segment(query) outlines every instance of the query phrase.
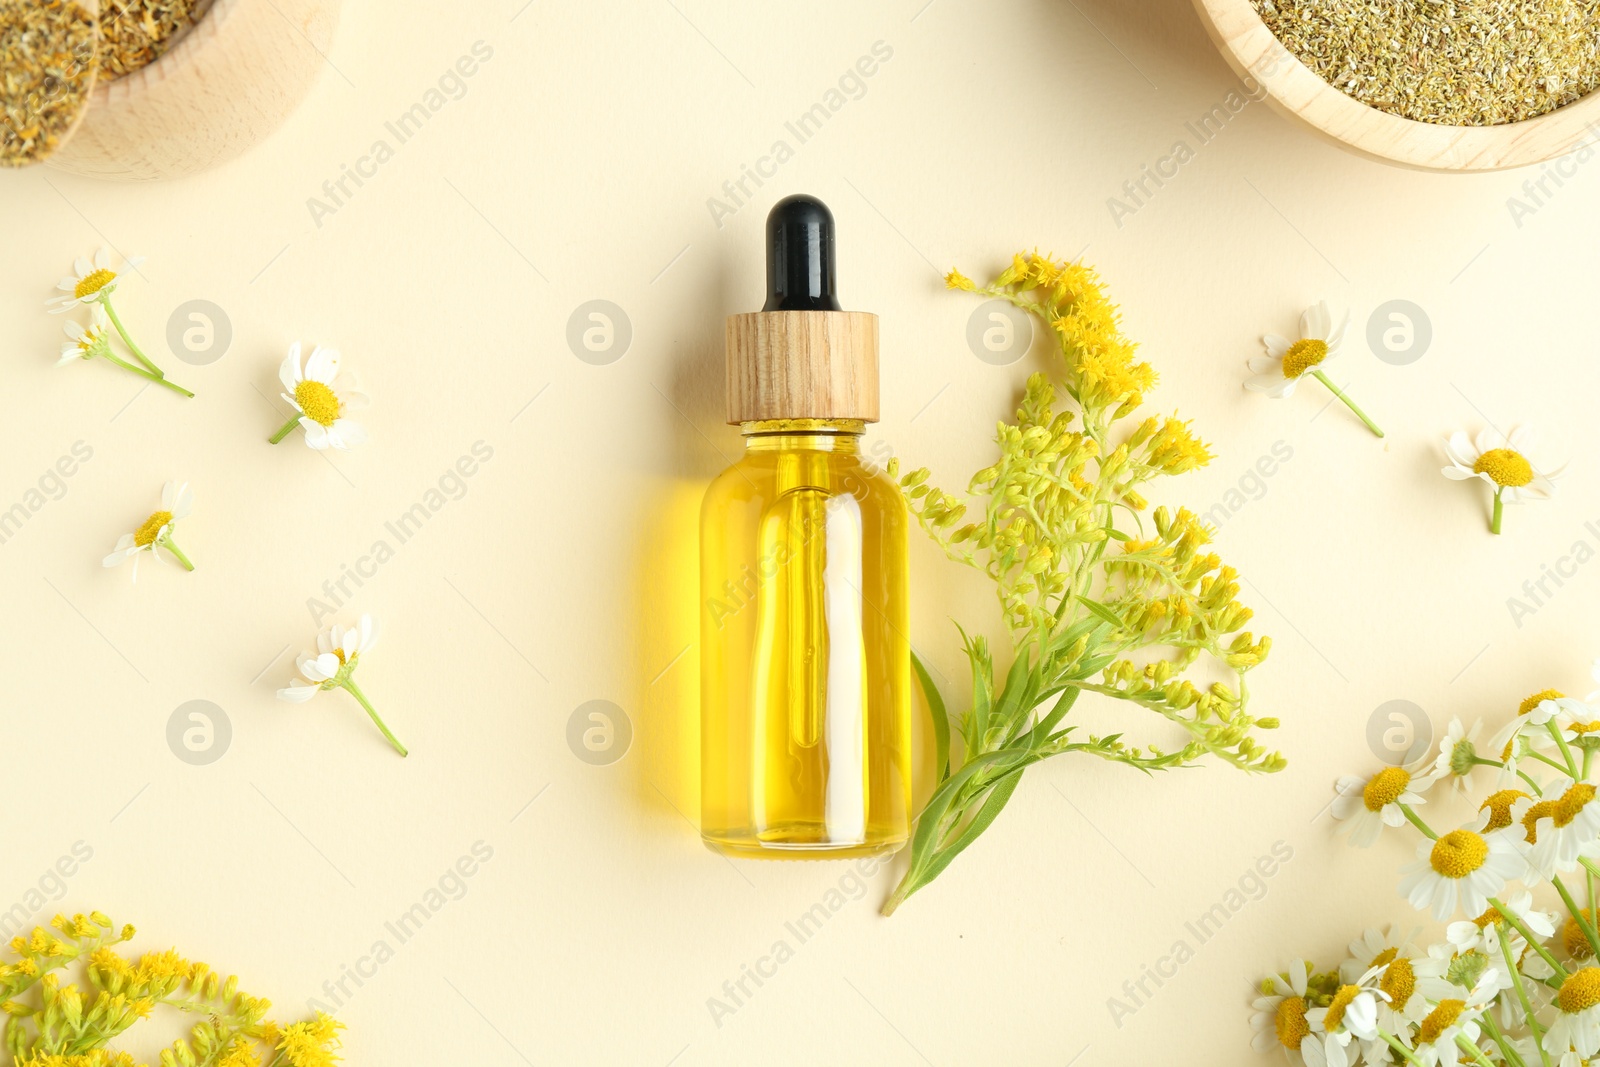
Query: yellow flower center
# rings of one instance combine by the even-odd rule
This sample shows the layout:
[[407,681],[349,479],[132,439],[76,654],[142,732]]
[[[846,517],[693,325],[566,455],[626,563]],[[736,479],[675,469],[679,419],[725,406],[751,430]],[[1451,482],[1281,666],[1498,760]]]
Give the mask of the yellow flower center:
[[1430,862],[1433,870],[1444,877],[1455,879],[1463,878],[1479,869],[1487,858],[1489,849],[1486,841],[1477,833],[1466,830],[1454,830],[1442,836],[1435,842],[1430,855]]
[[1472,921],[1481,930],[1492,924],[1498,927],[1504,926],[1504,918],[1495,907],[1491,907]]
[[1587,722],[1575,721],[1569,724],[1569,728],[1578,734],[1586,735],[1600,732],[1600,720],[1592,720]]
[[1554,826],[1563,827],[1569,825],[1572,821],[1596,795],[1596,787],[1585,783],[1578,783],[1570,787],[1555,804],[1553,818]]
[[1396,958],[1386,969],[1380,980],[1379,989],[1389,996],[1391,1004],[1397,1009],[1402,1009],[1409,1002],[1415,991],[1415,974],[1410,960],[1405,958]]
[[1360,991],[1359,986],[1348,984],[1340,987],[1329,1004],[1324,1020],[1324,1028],[1329,1033],[1335,1032],[1341,1026],[1343,1016],[1351,1003]]
[[1556,806],[1554,802],[1548,801],[1540,801],[1529,808],[1523,817],[1522,824],[1525,830],[1525,839],[1528,844],[1537,844],[1536,822],[1540,819],[1553,816]]
[[1510,809],[1515,801],[1529,795],[1517,789],[1504,789],[1491,794],[1480,806],[1480,811],[1487,808],[1491,814],[1485,830],[1491,831],[1508,827],[1512,821]]
[[1363,799],[1365,807],[1370,811],[1377,812],[1387,805],[1398,800],[1408,786],[1411,778],[1410,774],[1402,768],[1387,768],[1374,775],[1364,788]]
[[1523,455],[1509,448],[1491,449],[1479,456],[1473,467],[1474,472],[1486,474],[1500,487],[1518,487],[1528,485],[1533,480],[1533,471],[1530,463]]
[[1458,999],[1444,999],[1423,1019],[1418,1036],[1419,1043],[1430,1044],[1438,1040],[1444,1031],[1456,1023],[1465,1008],[1465,1001]]
[[1570,975],[1563,983],[1556,998],[1559,1007],[1564,1013],[1575,1014],[1600,1004],[1600,968],[1591,966],[1582,968]]
[[[1593,950],[1576,918],[1570,917],[1566,921],[1562,933],[1563,944],[1569,956],[1575,959],[1586,959],[1593,955]],[[1582,909],[1583,919],[1589,922],[1590,914],[1588,909]]]
[[1302,1041],[1311,1033],[1306,1017],[1307,1004],[1304,998],[1297,996],[1286,997],[1279,1005],[1276,1014],[1275,1033],[1280,1044],[1291,1051],[1299,1051]]
[[1557,689],[1545,689],[1529,696],[1523,700],[1519,706],[1518,715],[1525,715],[1530,713],[1533,709],[1546,700],[1562,699],[1566,695]]
[[295,388],[295,399],[307,417],[324,426],[331,426],[339,417],[341,408],[339,400],[331,388],[320,382],[305,378]]
[[135,544],[140,547],[147,547],[153,543],[161,530],[172,521],[172,514],[167,511],[156,511],[138,529],[135,534]]
[[74,297],[81,300],[98,292],[113,281],[117,276],[115,272],[105,268],[99,268],[94,270],[77,282],[74,291]]
[[1328,354],[1328,345],[1324,340],[1308,338],[1295,341],[1284,354],[1282,367],[1284,378],[1296,378],[1325,360]]
[[1392,946],[1385,949],[1372,959],[1369,964],[1369,968],[1385,965],[1395,960],[1398,954],[1398,948]]

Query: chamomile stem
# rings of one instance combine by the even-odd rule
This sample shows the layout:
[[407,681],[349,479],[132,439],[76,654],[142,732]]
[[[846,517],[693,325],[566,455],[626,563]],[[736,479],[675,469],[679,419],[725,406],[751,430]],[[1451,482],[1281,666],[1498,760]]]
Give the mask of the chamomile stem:
[[1421,1063],[1404,1044],[1398,1041],[1396,1037],[1384,1031],[1378,1030],[1380,1037],[1403,1058],[1406,1063],[1420,1066]]
[[1494,1067],[1484,1052],[1475,1042],[1470,1040],[1463,1034],[1458,1034],[1456,1040],[1457,1047],[1471,1056],[1472,1062],[1488,1067]]
[[138,375],[190,398],[194,396],[192,392],[164,378],[132,364],[118,357],[107,348],[104,352],[104,357],[114,364]]
[[1588,918],[1587,919],[1558,875],[1552,881],[1567,908],[1589,943],[1591,948],[1596,954],[1600,954],[1600,939],[1597,939],[1595,929]]
[[176,557],[179,562],[186,570],[191,572],[195,570],[194,565],[169,535],[162,543]]
[[1313,368],[1311,373],[1321,382],[1340,400],[1356,414],[1371,431],[1380,439],[1386,435],[1359,406],[1339,388],[1319,369]]
[[1580,778],[1577,763],[1560,727],[1553,720],[1546,723],[1547,729],[1557,743],[1566,763],[1566,772],[1575,780]]
[[[1537,1019],[1535,1011],[1522,980],[1522,976],[1511,953],[1509,939],[1503,937],[1499,939],[1501,950],[1519,1000],[1522,1005],[1531,1030],[1538,1045],[1538,1039],[1542,1038],[1544,1030]],[[1543,1067],[1551,1067],[1549,1056],[1540,1045],[1539,1052]]]
[[1568,972],[1515,915],[1508,907],[1496,898],[1490,897],[1489,902],[1509,924],[1521,934],[1532,948],[1540,955],[1560,979],[1564,982],[1568,976]]
[[1438,836],[1431,829],[1408,805],[1401,803],[1398,806],[1407,820],[1411,823],[1430,840],[1437,840]]
[[392,734],[379,715],[352,678],[346,678],[343,685],[358,701],[366,711],[385,737],[402,757],[408,756],[408,752],[404,745]]
[[165,378],[164,372],[148,359],[127,332],[116,313],[109,296],[105,296],[99,301],[106,311],[109,319],[126,345],[136,358],[154,375],[158,378]]
[[1497,488],[1493,497],[1493,505],[1491,523],[1491,533],[1497,535],[1501,533],[1503,506],[1502,494],[1503,490]]
[[[1526,1067],[1526,1062],[1509,1044],[1504,1034],[1494,1020],[1491,1014],[1487,1013],[1481,1019],[1484,1030],[1488,1034],[1498,1047],[1506,1064],[1512,1067]],[[1546,1055],[1541,1050],[1541,1056]]]
[[299,423],[300,416],[296,415],[288,420],[273,436],[269,438],[269,443],[274,444],[278,443],[286,437]]
[[1539,753],[1533,752],[1528,752],[1527,756],[1545,764],[1564,774],[1568,773],[1568,768],[1558,763]]

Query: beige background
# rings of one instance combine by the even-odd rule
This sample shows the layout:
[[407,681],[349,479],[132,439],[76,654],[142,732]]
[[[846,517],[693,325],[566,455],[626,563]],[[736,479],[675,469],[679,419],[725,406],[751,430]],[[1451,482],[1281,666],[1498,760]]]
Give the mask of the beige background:
[[[1403,172],[1345,155],[1252,102],[1205,145],[1187,127],[1237,87],[1185,2],[575,3],[499,0],[411,7],[351,0],[319,86],[283,131],[242,160],[191,180],[123,187],[36,169],[0,179],[0,302],[7,392],[0,507],[16,503],[77,440],[94,455],[1,549],[5,910],[80,840],[94,851],[50,911],[99,907],[246,979],[292,1012],[355,964],[479,840],[494,857],[341,1008],[355,1064],[1245,1063],[1249,982],[1301,951],[1328,961],[1362,925],[1410,917],[1393,889],[1406,844],[1357,855],[1332,840],[1324,810],[1335,775],[1374,767],[1364,730],[1386,700],[1497,722],[1531,688],[1586,690],[1600,564],[1587,564],[1519,628],[1505,602],[1580,540],[1600,545],[1592,416],[1597,168],[1585,162],[1520,226],[1506,203],[1535,172],[1466,177]],[[840,221],[843,299],[882,316],[884,421],[870,435],[955,487],[992,456],[991,432],[1042,353],[1007,369],[979,362],[964,340],[974,300],[939,287],[947,266],[987,275],[1017,248],[1088,252],[1164,380],[1152,403],[1194,417],[1219,459],[1172,486],[1171,498],[1209,509],[1281,441],[1292,453],[1218,537],[1277,647],[1253,685],[1262,712],[1281,714],[1288,771],[1257,780],[1218,766],[1155,778],[1081,759],[1033,770],[993,831],[891,921],[875,913],[898,870],[882,870],[720,1027],[706,1002],[771,951],[791,921],[851,878],[842,864],[730,865],[695,838],[693,538],[698,492],[740,444],[719,418],[722,317],[760,304],[761,221],[772,200],[797,189],[823,196]],[[315,630],[308,605],[480,440],[494,455],[348,602],[385,628],[360,677],[414,755],[398,760],[343,693],[296,708],[272,699]],[[104,365],[52,367],[61,324],[41,304],[72,258],[105,243],[149,261],[117,294],[129,327],[198,398],[185,402]],[[339,346],[374,393],[370,447],[331,459],[264,439],[282,420],[275,369],[293,339]],[[1486,494],[1439,477],[1438,437],[1487,424],[1536,423],[1572,466],[1557,502],[1511,510],[1503,538],[1486,536]],[[1240,388],[1263,330],[1290,331],[1301,308],[1322,296],[1354,313],[1340,378],[1391,432],[1380,442],[1311,387],[1279,403]],[[494,55],[395,157],[319,227],[306,205],[480,40]],[[851,100],[720,228],[706,204],[880,40],[894,52]],[[952,679],[965,672],[951,619],[991,620],[991,595],[915,540],[914,642]],[[189,478],[199,499],[179,538],[200,570],[102,571],[98,559],[153,508],[166,478]],[[226,309],[234,342],[218,363],[188,367],[162,343],[171,310],[199,297]],[[633,747],[610,767],[580,762],[565,742],[572,710],[595,698],[616,702],[634,724]],[[167,748],[167,719],[192,698],[225,708],[234,738],[220,762],[190,767]],[[1400,297],[1425,309],[1433,345],[1407,367],[1380,362],[1364,341],[1372,310]],[[611,366],[580,362],[564,338],[574,308],[599,297],[626,310],[633,342]],[[1281,840],[1294,856],[1204,945],[1187,928]],[[1106,202],[1183,139],[1196,155],[1119,228]],[[1115,1022],[1107,1002],[1184,939],[1193,954],[1153,996]]]

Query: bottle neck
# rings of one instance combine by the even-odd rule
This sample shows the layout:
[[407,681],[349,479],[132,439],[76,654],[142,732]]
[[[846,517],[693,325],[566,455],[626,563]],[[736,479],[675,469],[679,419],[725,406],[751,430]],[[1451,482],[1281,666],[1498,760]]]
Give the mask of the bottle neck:
[[860,439],[865,427],[863,420],[802,418],[749,421],[740,424],[740,429],[745,439],[747,452],[769,452],[802,449],[858,455]]

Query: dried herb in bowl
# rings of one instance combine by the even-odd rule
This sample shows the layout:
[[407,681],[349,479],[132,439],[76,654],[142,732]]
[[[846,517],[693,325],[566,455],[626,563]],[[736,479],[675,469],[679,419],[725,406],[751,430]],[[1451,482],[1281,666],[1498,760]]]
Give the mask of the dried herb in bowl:
[[198,20],[208,5],[207,0],[101,0],[100,26],[102,41],[100,63],[101,77],[116,78],[133,72],[157,60]]
[[1532,118],[1574,102],[1600,86],[1600,5],[1593,0],[1251,0],[1266,26],[1294,56],[1335,88],[1371,107],[1417,121],[1460,126],[1498,125]]
[[38,161],[54,150],[86,106],[95,71],[96,28],[94,16],[73,0],[0,0],[0,166],[21,166]]

